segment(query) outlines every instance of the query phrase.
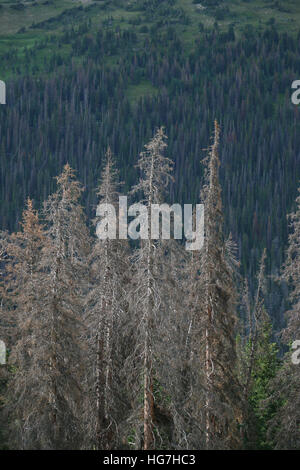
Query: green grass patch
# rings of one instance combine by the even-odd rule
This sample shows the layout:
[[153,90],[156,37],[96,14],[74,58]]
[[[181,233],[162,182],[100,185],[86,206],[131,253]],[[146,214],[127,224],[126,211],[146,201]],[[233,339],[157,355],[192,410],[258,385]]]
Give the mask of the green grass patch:
[[133,104],[137,103],[141,98],[149,96],[155,96],[158,92],[157,88],[154,87],[150,82],[145,80],[146,81],[142,81],[138,84],[134,85],[130,85],[127,90],[127,96],[130,103]]
[[[229,0],[219,1],[219,7],[199,8],[201,1],[197,4],[190,0],[176,0],[173,5],[167,1],[161,1],[160,9],[155,9],[152,16],[143,9],[135,10],[128,10],[128,2],[119,1],[51,0],[21,1],[24,7],[20,10],[11,7],[18,4],[18,0],[0,0],[0,56],[13,50],[17,51],[11,71],[5,64],[5,60],[0,67],[0,77],[4,79],[15,74],[16,65],[22,71],[28,72],[28,64],[24,67],[24,59],[27,50],[39,43],[39,47],[30,60],[34,70],[40,68],[45,60],[56,52],[64,56],[72,53],[71,46],[64,44],[56,51],[56,43],[45,42],[45,38],[54,35],[59,38],[66,29],[72,26],[77,27],[84,22],[89,21],[89,34],[95,35],[99,29],[117,29],[134,31],[137,35],[137,41],[133,48],[138,49],[146,36],[150,34],[154,26],[160,32],[165,31],[170,24],[183,42],[187,54],[193,49],[200,30],[208,31],[217,26],[222,31],[228,30],[229,25],[233,24],[237,36],[248,24],[262,30],[268,25],[274,24],[278,30],[296,34],[300,29],[300,0]],[[137,86],[132,86],[128,89],[130,100],[134,102],[142,96],[156,92],[151,84],[143,83]],[[187,22],[178,21],[178,12],[181,8],[186,15]],[[119,52],[114,58],[107,56],[107,60],[117,62],[120,56]],[[16,63],[20,58],[20,64]],[[160,14],[163,10],[165,15]]]

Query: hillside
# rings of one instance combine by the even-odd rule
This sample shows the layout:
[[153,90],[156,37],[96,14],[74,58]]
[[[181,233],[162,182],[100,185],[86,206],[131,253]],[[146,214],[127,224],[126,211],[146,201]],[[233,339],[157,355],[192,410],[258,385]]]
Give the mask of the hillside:
[[[272,0],[205,0],[201,3],[195,0],[174,0],[162,1],[150,0],[146,1],[140,0],[125,1],[119,0],[46,0],[26,1],[0,0],[0,54],[15,48],[18,58],[22,59],[26,50],[39,43],[40,51],[37,56],[37,63],[41,62],[46,55],[51,54],[51,47],[45,43],[49,35],[56,35],[61,36],[65,30],[88,21],[90,33],[95,33],[99,27],[105,24],[122,29],[133,29],[141,42],[146,33],[157,25],[162,28],[174,25],[188,51],[194,47],[194,39],[202,28],[213,28],[217,23],[221,30],[227,30],[230,25],[234,27],[237,34],[241,34],[249,25],[262,32],[266,26],[274,24],[280,32],[298,33],[300,21],[300,4],[295,0],[280,1]],[[60,52],[65,55],[71,53],[70,48],[64,46]],[[5,78],[12,74],[11,70],[0,70]]]
[[[231,232],[237,244],[243,272],[252,280],[263,248],[268,249],[268,272],[277,273],[282,262],[287,236],[286,214],[292,209],[300,176],[299,156],[298,109],[290,103],[291,83],[300,76],[299,50],[300,6],[298,1],[202,1],[202,8],[191,0],[107,1],[83,2],[54,0],[16,3],[1,0],[0,19],[0,78],[7,81],[8,105],[0,108],[1,203],[0,218],[1,229],[17,229],[26,196],[30,195],[40,204],[55,187],[54,178],[67,160],[75,168],[86,189],[84,200],[88,217],[93,218],[95,201],[95,188],[101,165],[102,156],[109,143],[117,157],[126,191],[136,179],[134,164],[138,154],[156,126],[164,125],[169,138],[169,153],[175,163],[175,181],[169,199],[181,202],[198,202],[203,173],[201,161],[211,132],[213,119],[218,118],[222,128],[221,173],[226,220],[226,233]],[[269,307],[279,325],[282,321],[282,294],[270,287]]]
[[[300,0],[0,0],[0,222],[0,449],[67,450],[81,449],[96,450],[145,450],[187,450],[256,450],[299,449],[300,279],[300,159],[299,106],[291,101],[293,81],[300,80]],[[184,250],[185,241],[153,236],[155,220],[152,210],[162,203],[204,204],[204,237],[200,228],[195,239],[204,243],[194,251]],[[144,206],[131,226],[137,237],[107,237],[106,215],[116,215],[119,195],[128,195],[128,205],[142,200]],[[122,224],[114,220],[111,234]],[[187,239],[185,214],[183,223]]]

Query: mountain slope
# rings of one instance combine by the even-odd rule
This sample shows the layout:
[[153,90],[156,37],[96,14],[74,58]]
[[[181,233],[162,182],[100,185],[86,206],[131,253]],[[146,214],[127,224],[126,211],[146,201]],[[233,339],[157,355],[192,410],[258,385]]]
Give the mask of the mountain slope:
[[[286,213],[291,211],[300,177],[300,163],[298,123],[298,108],[291,103],[291,82],[300,77],[299,42],[300,13],[297,2],[285,2],[285,8],[292,12],[280,12],[281,2],[216,2],[220,5],[203,11],[190,1],[153,1],[130,2],[123,8],[124,2],[93,2],[85,6],[72,2],[60,3],[73,10],[58,9],[58,2],[28,4],[25,9],[47,14],[35,15],[35,24],[31,29],[29,20],[23,32],[15,33],[16,27],[22,27],[20,11],[12,9],[10,34],[1,37],[1,78],[7,81],[8,105],[0,107],[0,225],[2,229],[17,230],[25,199],[30,195],[40,204],[55,187],[55,178],[67,161],[78,171],[78,176],[86,187],[84,202],[89,218],[94,216],[96,186],[103,154],[109,144],[117,157],[125,192],[135,182],[137,175],[134,167],[137,157],[156,126],[164,125],[169,138],[169,154],[175,161],[175,182],[171,189],[170,201],[198,203],[203,171],[201,161],[212,129],[213,119],[218,118],[222,129],[221,156],[221,173],[227,233],[231,232],[237,244],[243,272],[252,282],[263,247],[268,249],[268,271],[275,274],[282,262],[287,235]],[[284,293],[269,285],[269,306],[277,323],[281,324]],[[224,4],[231,10],[215,25],[215,17]],[[1,1],[0,24],[11,5]],[[253,14],[255,6],[259,10],[260,23]]]

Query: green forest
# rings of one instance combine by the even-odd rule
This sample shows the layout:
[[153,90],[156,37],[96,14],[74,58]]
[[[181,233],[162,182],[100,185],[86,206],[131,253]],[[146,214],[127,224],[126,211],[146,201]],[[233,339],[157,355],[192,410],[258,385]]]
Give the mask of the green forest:
[[[5,360],[0,367],[0,449],[60,449],[135,450],[144,449],[247,450],[300,449],[299,365],[300,245],[300,158],[299,107],[291,101],[293,81],[300,80],[300,3],[296,0],[174,0],[16,1],[0,0],[0,78],[6,85],[6,105],[0,105],[0,339],[6,347]],[[117,205],[119,195],[128,195],[131,202],[144,201],[149,219],[153,204],[204,204],[204,243],[201,250],[187,252],[178,240],[100,240],[95,231],[100,218],[96,213],[98,203]]]

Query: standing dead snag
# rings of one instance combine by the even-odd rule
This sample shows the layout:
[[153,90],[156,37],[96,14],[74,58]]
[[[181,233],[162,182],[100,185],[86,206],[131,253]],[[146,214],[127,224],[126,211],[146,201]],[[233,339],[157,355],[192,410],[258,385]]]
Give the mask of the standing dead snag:
[[[299,391],[300,377],[300,365],[293,361],[291,355],[293,351],[289,351],[286,356],[283,366],[278,372],[273,385],[274,389],[274,404],[277,400],[282,404],[275,416],[269,424],[269,434],[273,439],[275,449],[281,449],[288,450],[299,449],[300,445],[300,395]],[[290,293],[289,297],[290,307],[286,314],[287,316],[287,323],[286,327],[283,331],[282,336],[286,344],[292,344],[296,341],[300,340],[300,194],[296,200],[296,208],[294,212],[289,215],[290,225],[290,231],[286,256],[282,274],[282,280],[286,282],[289,287]]]
[[4,415],[5,395],[7,392],[7,384],[9,376],[9,371],[8,367],[4,365],[6,361],[7,348],[10,344],[9,337],[10,339],[10,326],[8,305],[9,301],[7,293],[8,289],[8,283],[6,277],[6,267],[8,260],[8,254],[7,252],[9,237],[7,233],[0,230],[0,448],[2,448],[3,444],[6,440],[6,437],[8,425],[8,421]]
[[[42,448],[43,432],[42,427],[45,406],[43,394],[45,385],[47,381],[47,373],[43,365],[43,357],[47,344],[45,336],[47,327],[43,315],[43,303],[40,297],[40,278],[42,274],[41,264],[42,250],[46,242],[46,236],[43,228],[40,224],[37,212],[33,208],[32,200],[28,199],[26,208],[23,213],[22,230],[10,237],[10,242],[7,247],[7,252],[9,260],[6,277],[9,284],[11,308],[10,313],[14,324],[11,354],[9,360],[16,370],[11,376],[9,384],[7,410],[11,423],[10,444],[11,448],[28,449]],[[45,439],[43,444],[47,446]]]
[[11,298],[16,307],[12,310],[16,317],[16,335],[11,356],[11,360],[16,370],[9,390],[12,394],[11,406],[13,427],[11,444],[12,448],[31,449],[73,449],[81,447],[83,438],[82,425],[82,402],[84,331],[82,319],[83,309],[82,295],[85,288],[83,280],[86,274],[86,259],[89,238],[82,209],[78,202],[82,191],[80,184],[75,180],[73,170],[66,164],[63,172],[57,179],[57,192],[50,196],[44,207],[44,217],[49,226],[46,232],[39,223],[38,214],[33,209],[30,199],[23,217],[23,231],[11,237],[9,252],[11,259]]
[[[122,345],[122,332],[119,324],[123,320],[124,304],[125,278],[128,271],[128,241],[116,239],[100,239],[96,238],[91,255],[91,289],[87,297],[85,309],[85,317],[88,328],[89,348],[89,355],[88,380],[90,392],[87,401],[86,423],[89,445],[98,449],[115,449],[119,441],[117,422],[122,421],[122,407],[119,398],[121,384],[119,374],[122,361],[119,352]],[[100,204],[111,204],[116,210],[119,195],[118,190],[118,175],[110,148],[106,154],[105,163],[97,193]],[[95,222],[99,222],[100,216],[97,216]]]
[[8,293],[9,287],[7,267],[10,263],[9,262],[9,258],[8,249],[9,245],[10,237],[7,232],[0,231],[0,339],[8,345],[11,330],[9,326],[13,322],[11,318],[9,321],[9,310],[8,306],[9,302],[9,297]]
[[[206,172],[207,181],[202,194],[205,210],[205,235],[204,246],[199,255],[199,262],[198,299],[199,305],[195,306],[195,317],[192,347],[194,352],[192,362],[192,366],[196,387],[192,392],[195,414],[198,418],[198,425],[202,432],[198,435],[201,442],[198,448],[203,446],[207,449],[222,448],[239,448],[239,433],[237,429],[237,421],[240,417],[240,401],[236,367],[235,326],[236,322],[235,307],[235,293],[232,268],[228,258],[228,252],[223,234],[223,219],[221,193],[221,188],[219,182],[219,167],[220,163],[218,153],[220,130],[217,122],[215,122],[214,137],[206,162],[207,167]],[[203,366],[204,373],[200,372]]]
[[146,150],[140,154],[140,158],[137,165],[141,172],[140,182],[134,187],[132,193],[143,193],[143,203],[147,207],[148,225],[147,239],[141,240],[141,244],[134,258],[135,272],[134,292],[132,306],[133,312],[138,326],[136,339],[137,343],[136,352],[138,365],[136,372],[142,374],[143,386],[143,432],[142,445],[144,450],[154,449],[156,445],[153,389],[154,385],[154,378],[158,372],[157,367],[157,357],[156,344],[159,327],[159,317],[163,308],[164,298],[163,288],[159,278],[159,267],[162,262],[162,240],[151,240],[151,208],[153,204],[161,204],[164,189],[172,178],[171,173],[173,166],[172,161],[163,155],[166,145],[166,137],[161,127],[155,134],[152,140],[145,146]]
[[80,183],[75,180],[74,172],[67,163],[64,168],[63,172],[57,179],[57,192],[50,196],[44,208],[45,217],[49,225],[48,234],[48,242],[43,250],[43,264],[44,274],[41,280],[43,308],[43,316],[48,326],[48,348],[45,358],[45,366],[48,371],[48,411],[49,421],[47,430],[49,442],[47,448],[64,449],[80,448],[83,438],[82,415],[82,388],[84,373],[84,366],[83,361],[85,348],[84,343],[85,331],[83,323],[83,294],[87,289],[84,278],[87,273],[87,257],[89,249],[89,237],[82,208],[79,204],[79,200],[82,190]]

